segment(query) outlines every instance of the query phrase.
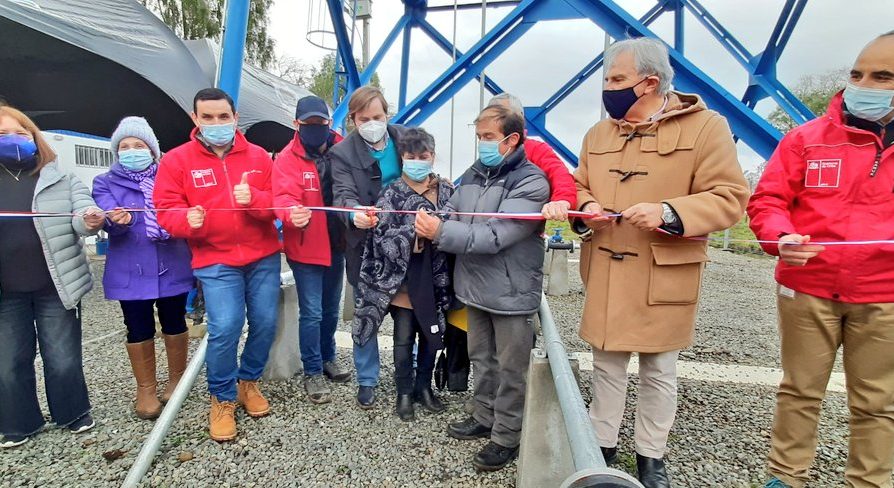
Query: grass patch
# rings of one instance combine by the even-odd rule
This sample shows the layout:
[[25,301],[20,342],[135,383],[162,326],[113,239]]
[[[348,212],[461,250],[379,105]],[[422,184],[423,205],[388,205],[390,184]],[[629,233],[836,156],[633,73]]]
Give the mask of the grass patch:
[[[730,242],[729,249],[736,253],[751,254],[765,254],[758,243],[735,242],[737,240],[755,240],[756,238],[749,226],[749,221],[747,215],[730,229],[730,238],[733,242]],[[723,243],[724,231],[711,233],[711,237],[717,239],[710,242],[710,247],[723,248]]]

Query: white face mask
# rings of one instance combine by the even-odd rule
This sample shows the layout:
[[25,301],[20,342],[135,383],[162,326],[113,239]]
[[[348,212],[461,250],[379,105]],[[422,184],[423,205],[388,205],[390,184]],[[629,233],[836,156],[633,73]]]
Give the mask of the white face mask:
[[375,144],[381,141],[385,136],[387,128],[387,124],[385,121],[371,120],[362,124],[358,127],[358,131],[361,137],[370,144]]

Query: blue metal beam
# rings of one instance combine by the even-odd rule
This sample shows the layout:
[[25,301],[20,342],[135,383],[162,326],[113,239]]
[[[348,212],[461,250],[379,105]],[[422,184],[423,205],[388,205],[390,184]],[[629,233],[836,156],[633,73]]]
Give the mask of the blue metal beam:
[[[403,15],[396,23],[394,27],[386,37],[383,43],[379,48],[374,56],[370,60],[369,64],[360,75],[360,87],[369,84],[375,74],[378,67],[402,30],[408,25],[411,19],[409,15]],[[345,97],[342,101],[334,101],[335,108],[333,112],[333,129],[338,130],[342,129],[343,121],[347,114],[348,108],[349,97]]]
[[467,83],[478,75],[487,66],[533,26],[533,23],[523,21],[526,15],[540,0],[524,0],[514,9],[464,55],[460,57],[440,76],[425,89],[415,99],[396,114],[395,119],[398,123],[416,124],[423,121],[454,95]]
[[218,75],[217,86],[232,97],[234,103],[238,104],[242,73],[243,60],[249,13],[250,0],[228,0],[226,4],[226,12],[220,69]]
[[410,21],[410,17],[405,14],[398,20],[393,28],[386,37],[384,41],[363,71],[360,76],[360,86],[364,86],[370,82],[383,58],[395,41],[397,37]]
[[[760,155],[769,158],[782,136],[780,132],[750,109],[674,49],[669,49],[670,58],[677,74],[674,83],[682,90],[697,93],[702,96],[708,106],[723,113],[729,121],[734,131]],[[658,38],[655,34],[611,0],[566,0],[582,13],[604,29],[614,38],[622,38],[628,34]]]
[[[790,116],[799,124],[815,117],[804,104],[775,78],[776,44],[774,37],[787,38],[795,25],[788,20],[793,18],[795,22],[803,9],[803,4],[796,8],[793,0],[789,0],[782,12],[770,41],[768,49],[759,56],[754,56],[696,0],[681,0],[706,28],[749,73],[749,87],[742,101],[752,107],[761,99],[769,96]],[[759,71],[759,64],[767,71]],[[763,53],[769,53],[766,57]]]
[[675,0],[673,5],[674,15],[674,45],[676,50],[682,54],[684,53],[685,36],[684,33],[684,24],[685,12],[682,0]]
[[[552,110],[601,68],[604,60],[604,53],[601,53],[589,63],[560,88],[539,108],[539,112],[534,114],[535,118],[547,113]],[[661,0],[639,19],[643,24],[648,26],[658,18],[665,10],[670,0]]]
[[342,0],[327,0],[330,15],[337,41],[337,50],[344,68],[347,80],[346,89],[346,93],[350,94],[361,85],[358,71],[353,53],[353,47],[344,20]]
[[[537,116],[542,112],[542,107],[525,108],[526,126],[530,133],[540,137],[559,153],[559,155],[571,164],[577,166],[577,156],[571,151],[549,131],[545,128],[545,119]],[[421,30],[425,33],[448,54],[453,55],[453,45],[431,25],[426,20],[422,20],[417,22]],[[495,95],[505,91],[488,76],[485,75],[485,86],[488,91]],[[462,52],[457,49],[456,56],[463,56]],[[480,74],[475,77],[480,80]]]

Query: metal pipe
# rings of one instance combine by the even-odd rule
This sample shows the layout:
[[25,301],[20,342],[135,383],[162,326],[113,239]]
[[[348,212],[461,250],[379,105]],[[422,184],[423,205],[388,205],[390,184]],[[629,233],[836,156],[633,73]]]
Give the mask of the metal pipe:
[[244,50],[248,23],[250,0],[227,0],[224,33],[218,82],[218,87],[230,95],[237,104],[241,81]]
[[136,488],[151,466],[154,458],[194,384],[204,364],[207,349],[208,339],[206,334],[194,354],[174,392],[157,420],[152,430],[143,445],[122,486],[124,488]]
[[[637,481],[627,474],[615,469],[607,467],[590,420],[566,351],[553,318],[547,299],[544,294],[539,309],[539,315],[544,344],[563,417],[573,461],[575,472],[564,481],[563,486],[591,486],[642,487]],[[588,479],[591,483],[577,484]]]
[[567,353],[557,330],[548,302],[544,296],[541,302],[539,312],[543,338],[565,423],[575,467],[578,470],[593,468],[605,468],[606,464],[602,454],[574,375],[567,357]]

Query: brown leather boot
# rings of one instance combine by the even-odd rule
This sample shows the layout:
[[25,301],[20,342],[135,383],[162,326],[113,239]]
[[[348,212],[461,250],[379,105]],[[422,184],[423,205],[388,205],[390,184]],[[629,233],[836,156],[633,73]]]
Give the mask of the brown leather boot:
[[268,402],[261,393],[258,387],[258,382],[254,381],[238,380],[237,389],[237,402],[244,407],[247,414],[252,417],[262,417],[270,413],[270,407]]
[[174,335],[164,335],[164,339],[168,363],[168,371],[169,379],[166,387],[162,394],[161,399],[161,403],[167,403],[170,399],[180,380],[186,368],[188,351],[189,339],[188,331],[183,333]]
[[141,419],[155,419],[161,414],[162,406],[157,397],[156,363],[154,341],[150,339],[139,343],[130,343],[126,344],[133,371],[137,384],[137,392],[135,406],[136,416]]
[[211,406],[209,416],[209,432],[211,439],[219,442],[230,441],[236,438],[237,430],[235,416],[236,402],[220,402],[213,394],[211,397]]

